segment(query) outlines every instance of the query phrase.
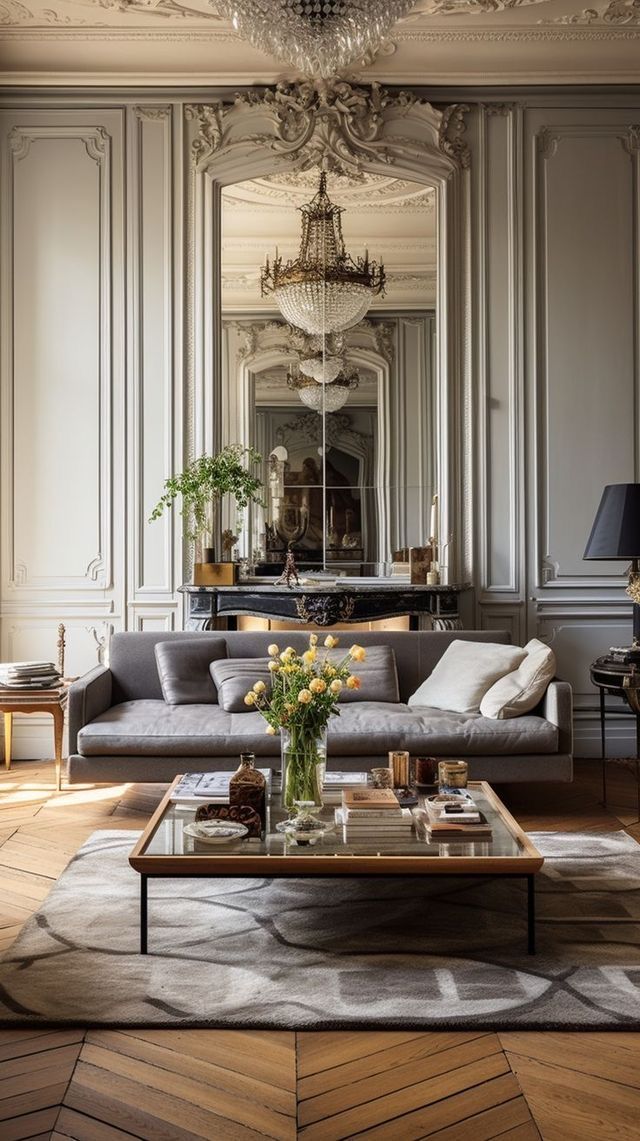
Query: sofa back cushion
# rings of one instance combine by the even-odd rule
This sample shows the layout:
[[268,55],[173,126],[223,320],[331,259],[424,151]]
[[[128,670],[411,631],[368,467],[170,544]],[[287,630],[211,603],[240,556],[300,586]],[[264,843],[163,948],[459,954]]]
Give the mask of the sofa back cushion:
[[[349,703],[358,701],[396,703],[400,701],[395,655],[393,649],[387,646],[368,647],[364,662],[352,662],[352,671],[360,680],[360,688],[351,690],[344,686],[339,697],[339,703]],[[271,692],[271,674],[268,668],[269,659],[261,658],[250,659],[230,658],[224,661],[213,661],[209,670],[217,689],[219,705],[227,712],[249,712],[252,707],[245,705],[244,698],[255,682],[259,680],[265,682],[267,695]],[[329,661],[336,664],[344,658],[347,649],[328,651],[319,646],[319,659],[326,654]],[[280,649],[290,644],[287,631]]]
[[[157,669],[154,650],[156,643],[170,641],[214,640],[224,637],[228,658],[267,658],[269,644],[275,641],[302,650],[308,648],[308,634],[303,631],[291,630],[284,632],[267,631],[167,632],[118,632],[112,636],[109,646],[109,662],[113,683],[113,704],[143,698],[162,700],[163,696]],[[511,643],[510,634],[505,631],[346,631],[339,632],[340,650],[356,641],[367,649],[376,645],[392,647],[395,654],[401,701],[405,702],[430,672],[453,640],[477,643]],[[318,630],[321,640],[325,634]]]
[[214,639],[208,638],[203,640],[196,635],[192,640],[164,641],[155,644],[155,655],[159,678],[165,702],[172,705],[218,703],[217,691],[208,668],[213,660],[226,658],[226,641],[220,637]]
[[430,707],[465,714],[478,713],[481,702],[487,691],[497,680],[518,667],[526,655],[525,649],[497,644],[473,645],[465,641],[456,641],[450,645],[429,676],[408,699],[409,706]]
[[[366,659],[361,662],[351,662],[350,671],[360,679],[361,684],[359,689],[350,690],[344,685],[339,697],[339,703],[360,701],[390,703],[399,703],[400,696],[395,654],[392,647],[384,645],[366,646]],[[341,650],[333,650],[328,653],[328,659],[334,664],[342,661],[352,641]]]
[[245,704],[244,699],[248,692],[257,681],[263,681],[267,688],[267,696],[271,690],[271,676],[266,658],[232,658],[222,661],[212,661],[210,665],[210,675],[217,691],[217,701],[225,712],[251,712],[251,707]]
[[493,719],[507,719],[517,717],[532,711],[542,699],[549,684],[555,678],[556,662],[555,655],[552,649],[535,637],[525,647],[526,656],[518,668],[499,679],[485,694],[480,705],[480,711],[483,716]]

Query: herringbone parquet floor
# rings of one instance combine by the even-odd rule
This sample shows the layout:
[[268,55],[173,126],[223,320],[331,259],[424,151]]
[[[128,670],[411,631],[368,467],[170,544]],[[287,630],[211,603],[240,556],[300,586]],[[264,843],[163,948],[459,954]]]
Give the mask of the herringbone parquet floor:
[[[260,1138],[336,1141],[347,1138],[388,1141],[431,1138],[437,1141],[592,1141],[637,1141],[640,1136],[640,1036],[628,1033],[292,1033],[159,1030],[94,1030],[76,1031],[0,1030],[0,1141],[69,1141],[196,1141],[248,1141]],[[53,791],[53,766],[24,762],[0,776],[0,946],[7,947],[86,837],[98,827],[140,829],[159,798],[160,786],[127,786]],[[616,809],[606,811],[599,805],[597,765],[578,761],[578,777],[571,787],[502,790],[505,799],[525,828],[614,829],[623,826],[640,840],[640,825],[634,825],[632,780],[628,773],[613,771],[610,792]]]

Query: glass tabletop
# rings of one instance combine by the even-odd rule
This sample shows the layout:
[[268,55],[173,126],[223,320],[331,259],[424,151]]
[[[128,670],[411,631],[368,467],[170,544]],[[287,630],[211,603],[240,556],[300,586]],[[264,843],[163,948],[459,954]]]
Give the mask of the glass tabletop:
[[426,826],[427,820],[423,797],[419,798],[418,806],[412,809],[413,827],[407,829],[407,836],[387,838],[372,825],[371,834],[355,839],[347,836],[345,827],[336,821],[336,804],[328,804],[316,815],[331,828],[312,844],[301,844],[276,830],[277,823],[285,821],[289,814],[278,805],[279,796],[274,795],[269,802],[267,812],[267,829],[264,838],[246,838],[239,841],[212,846],[185,833],[185,826],[194,823],[197,803],[170,802],[140,854],[154,857],[215,856],[216,860],[225,856],[270,857],[393,856],[428,857],[515,858],[531,856],[532,848],[518,831],[491,790],[472,784],[469,789],[492,830],[492,837],[472,840],[430,841]]

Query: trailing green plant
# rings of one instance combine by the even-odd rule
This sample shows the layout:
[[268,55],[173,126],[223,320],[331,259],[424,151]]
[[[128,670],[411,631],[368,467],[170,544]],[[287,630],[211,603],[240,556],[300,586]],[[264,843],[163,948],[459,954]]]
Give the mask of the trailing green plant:
[[261,462],[262,456],[253,448],[235,444],[226,445],[216,456],[204,455],[193,461],[182,472],[167,479],[164,485],[164,493],[151,513],[150,522],[159,519],[165,510],[173,507],[178,496],[182,499],[181,515],[185,521],[185,537],[194,542],[206,535],[212,535],[214,531],[214,508],[226,493],[233,498],[238,509],[243,509],[251,502],[264,505],[260,495],[262,482],[254,472],[255,466]]

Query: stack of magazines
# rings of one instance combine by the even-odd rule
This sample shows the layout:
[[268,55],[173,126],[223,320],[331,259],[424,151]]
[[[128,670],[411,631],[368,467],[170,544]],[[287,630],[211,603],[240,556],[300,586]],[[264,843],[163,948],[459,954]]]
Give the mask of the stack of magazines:
[[351,772],[330,770],[325,772],[322,785],[322,795],[324,803],[329,805],[334,804],[340,805],[342,801],[342,794],[345,789],[354,788],[366,788],[368,781],[368,772]]
[[482,840],[492,838],[492,829],[484,814],[478,808],[471,795],[465,792],[461,795],[441,793],[425,799],[424,804],[428,820],[426,824],[431,840],[450,841]]
[[346,843],[380,841],[397,843],[411,839],[414,818],[410,810],[402,808],[394,792],[390,789],[354,788],[342,790],[342,807],[336,810],[336,822],[343,826],[343,838]]
[[37,690],[40,694],[45,691],[59,689],[62,681],[61,675],[53,663],[41,661],[30,661],[26,662],[0,663],[0,689],[14,693]]

